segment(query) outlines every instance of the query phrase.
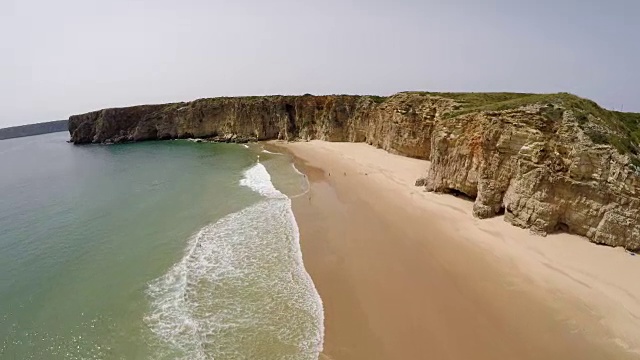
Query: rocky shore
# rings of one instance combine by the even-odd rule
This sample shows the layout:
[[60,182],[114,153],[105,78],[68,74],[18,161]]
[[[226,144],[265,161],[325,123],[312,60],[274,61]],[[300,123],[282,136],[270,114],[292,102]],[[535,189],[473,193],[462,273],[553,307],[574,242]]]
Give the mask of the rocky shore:
[[228,142],[241,142],[277,139],[364,142],[397,154],[431,161],[430,167],[416,183],[430,191],[463,194],[474,201],[473,214],[481,219],[504,214],[506,222],[544,234],[560,230],[581,235],[596,243],[624,247],[631,251],[640,251],[640,199],[638,195],[640,180],[639,162],[640,114],[611,112],[590,101],[568,94],[472,93],[440,93],[406,92],[387,97],[341,95],[319,96],[273,96],[201,99],[189,102],[101,110],[69,117],[70,140],[76,144],[121,142],[183,138],[197,138]]

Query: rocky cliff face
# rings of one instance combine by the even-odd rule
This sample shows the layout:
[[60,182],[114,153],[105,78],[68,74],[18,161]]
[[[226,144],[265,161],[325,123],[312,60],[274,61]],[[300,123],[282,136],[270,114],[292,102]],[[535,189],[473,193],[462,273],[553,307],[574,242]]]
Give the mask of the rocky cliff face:
[[365,142],[398,154],[431,160],[430,171],[416,183],[431,191],[462,193],[474,200],[474,215],[483,218],[504,214],[506,221],[542,234],[560,230],[582,235],[597,243],[623,247],[636,251],[640,250],[640,200],[638,194],[640,175],[636,166],[638,146],[634,133],[640,123],[640,115],[608,112],[585,100],[565,94],[543,96],[526,94],[457,94],[401,93],[388,98],[365,96],[282,96],[204,99],[191,102],[103,110],[69,117],[69,129],[73,143],[100,143],[195,137],[213,137],[224,140],[311,139],[338,141]]
[[448,99],[438,99],[423,95],[399,94],[387,100],[379,97],[338,95],[334,96],[276,96],[202,99],[187,103],[178,103],[162,105],[145,105],[126,108],[107,109],[69,117],[69,127],[71,141],[77,144],[88,143],[103,143],[196,137],[201,138],[212,137],[237,140],[300,139],[317,139],[332,141],[366,142],[398,154],[427,159],[430,154],[430,131],[437,113],[444,111],[454,102]]
[[[636,250],[640,250],[640,202],[637,194],[640,178],[628,158],[607,145],[595,145],[579,126],[572,111],[567,111],[551,106],[534,105],[523,108],[499,112],[475,113],[439,122],[433,128],[431,168],[424,182],[428,190],[444,192],[461,192],[474,199],[474,215],[482,219],[504,213],[506,221],[521,227],[526,227],[543,234],[560,230],[585,236],[594,242]],[[555,113],[559,118],[549,117]]]

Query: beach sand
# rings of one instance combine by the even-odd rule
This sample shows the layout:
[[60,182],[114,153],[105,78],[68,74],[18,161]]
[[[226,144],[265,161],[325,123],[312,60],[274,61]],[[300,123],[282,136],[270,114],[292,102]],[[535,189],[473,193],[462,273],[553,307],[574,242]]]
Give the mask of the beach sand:
[[311,180],[309,193],[293,199],[293,208],[300,230],[304,262],[323,300],[325,315],[325,339],[322,359],[637,359],[640,344],[640,256],[632,256],[623,250],[594,245],[583,238],[566,234],[541,237],[505,223],[501,217],[479,221],[471,216],[472,202],[452,196],[428,193],[413,185],[417,178],[426,174],[429,162],[390,154],[362,143],[333,143],[313,141],[294,143],[270,143],[293,154],[296,165]]

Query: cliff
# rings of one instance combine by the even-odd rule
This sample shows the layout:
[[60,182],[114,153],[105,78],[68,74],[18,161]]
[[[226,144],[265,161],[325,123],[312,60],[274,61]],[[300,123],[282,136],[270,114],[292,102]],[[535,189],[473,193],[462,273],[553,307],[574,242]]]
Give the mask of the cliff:
[[327,96],[276,96],[204,99],[189,102],[102,110],[70,117],[69,129],[73,143],[103,143],[197,137],[226,141],[318,139],[329,141],[365,142],[397,154],[431,160],[430,170],[416,184],[432,191],[464,194],[474,200],[474,216],[484,218],[503,214],[506,221],[542,234],[561,230],[582,235],[597,243],[623,247],[634,252],[640,250],[640,200],[638,196],[640,181],[639,160],[640,114],[606,111],[591,101],[568,94],[472,93],[439,93],[409,92],[388,97],[335,95]]
[[68,127],[68,120],[57,120],[59,121],[54,121],[31,124],[11,127],[0,129],[0,140],[21,137],[31,136],[49,133],[66,131]]
[[320,139],[330,141],[365,141],[390,151],[413,157],[429,158],[430,140],[428,135],[438,109],[443,111],[451,104],[452,100],[405,94],[399,94],[389,99],[379,97],[338,95],[332,96],[275,96],[201,99],[187,103],[177,103],[161,105],[147,105],[125,108],[107,109],[69,117],[69,127],[72,143],[101,143],[196,137],[238,141],[280,139],[288,140],[299,139]]

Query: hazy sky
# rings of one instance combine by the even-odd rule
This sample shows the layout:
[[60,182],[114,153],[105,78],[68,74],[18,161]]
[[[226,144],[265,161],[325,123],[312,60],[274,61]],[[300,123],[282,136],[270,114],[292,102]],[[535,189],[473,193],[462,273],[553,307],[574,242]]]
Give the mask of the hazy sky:
[[0,127],[65,118],[72,114],[107,107],[188,100],[211,96],[236,95],[326,93],[389,94],[403,90],[569,92],[593,99],[606,107],[640,112],[640,1],[634,0],[525,0],[461,0],[457,1],[405,0],[313,0],[236,0],[232,1],[170,0],[0,0]]

